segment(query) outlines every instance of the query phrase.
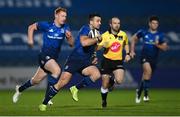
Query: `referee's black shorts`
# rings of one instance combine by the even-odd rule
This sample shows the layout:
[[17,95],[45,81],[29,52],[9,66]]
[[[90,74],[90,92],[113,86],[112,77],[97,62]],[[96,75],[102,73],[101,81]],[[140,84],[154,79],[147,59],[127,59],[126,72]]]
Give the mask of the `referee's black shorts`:
[[122,60],[111,60],[104,57],[102,60],[101,65],[101,74],[111,74],[114,70],[119,69],[123,69],[124,71],[123,62]]

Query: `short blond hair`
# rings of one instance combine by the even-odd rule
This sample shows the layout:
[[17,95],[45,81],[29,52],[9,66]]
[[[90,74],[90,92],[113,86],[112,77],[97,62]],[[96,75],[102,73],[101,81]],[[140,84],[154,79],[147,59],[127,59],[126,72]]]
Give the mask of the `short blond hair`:
[[59,7],[55,9],[54,13],[57,14],[60,12],[67,12],[67,9],[60,7]]

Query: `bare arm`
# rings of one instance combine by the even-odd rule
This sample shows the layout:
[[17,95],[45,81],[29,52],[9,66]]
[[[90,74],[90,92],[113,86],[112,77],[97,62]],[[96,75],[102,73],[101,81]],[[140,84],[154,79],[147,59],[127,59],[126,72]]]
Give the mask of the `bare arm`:
[[74,39],[71,32],[70,31],[66,31],[65,36],[66,34],[66,38],[70,46],[73,47],[74,45]]
[[134,58],[135,54],[135,46],[139,39],[138,38],[136,35],[137,34],[134,34],[131,39],[131,43],[130,52],[131,57]]
[[37,26],[35,22],[34,24],[29,25],[28,30],[28,45],[31,47],[33,47],[34,42],[33,39],[33,35],[35,30],[37,30]]
[[98,42],[98,38],[97,37],[93,39],[88,37],[89,36],[80,36],[80,41],[83,47],[90,46],[97,43]]
[[126,44],[124,48],[126,52],[125,61],[126,62],[127,62],[131,59],[130,55],[130,51],[128,43],[127,46]]
[[155,43],[155,44],[157,48],[158,48],[164,51],[167,51],[169,48],[166,42],[162,43],[163,44],[158,44],[158,42]]

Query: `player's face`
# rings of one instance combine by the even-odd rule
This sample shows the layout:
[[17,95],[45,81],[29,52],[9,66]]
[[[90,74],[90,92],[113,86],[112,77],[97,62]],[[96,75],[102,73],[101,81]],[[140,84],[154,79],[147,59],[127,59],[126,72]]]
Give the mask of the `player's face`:
[[96,16],[90,21],[90,25],[91,24],[93,28],[98,29],[100,28],[101,22],[101,18]]
[[119,32],[120,26],[120,20],[117,18],[113,18],[111,24],[110,25],[111,29],[117,32]]
[[58,24],[62,25],[63,24],[66,22],[67,14],[68,13],[62,11],[58,13],[55,15],[55,20],[57,20]]
[[149,26],[151,30],[156,31],[159,25],[159,22],[155,20],[151,20],[153,21],[149,22]]

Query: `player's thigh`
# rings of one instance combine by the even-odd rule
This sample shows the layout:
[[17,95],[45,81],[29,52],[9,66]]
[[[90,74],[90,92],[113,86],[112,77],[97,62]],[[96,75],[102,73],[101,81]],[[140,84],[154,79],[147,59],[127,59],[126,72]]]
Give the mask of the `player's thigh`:
[[61,69],[57,62],[53,59],[49,59],[51,60],[48,60],[44,67],[45,69],[53,74],[58,75],[61,73]]
[[36,72],[32,78],[32,82],[34,83],[38,83],[44,79],[46,77],[47,73],[46,72],[45,73],[43,69],[39,67]]
[[82,74],[86,76],[88,76],[94,81],[95,81],[101,77],[99,76],[101,76],[99,71],[97,67],[92,65],[93,66],[89,66],[82,70]]
[[117,83],[119,84],[122,83],[122,82],[124,78],[124,71],[125,73],[124,69],[117,69],[113,71],[113,73]]
[[102,74],[102,86],[104,89],[108,88],[110,75],[108,74]]
[[152,74],[152,70],[151,66],[149,62],[146,62],[142,64],[143,70],[143,74],[147,75],[151,75]]

